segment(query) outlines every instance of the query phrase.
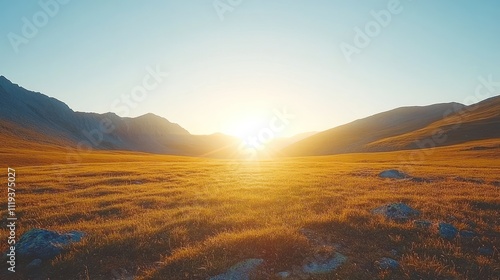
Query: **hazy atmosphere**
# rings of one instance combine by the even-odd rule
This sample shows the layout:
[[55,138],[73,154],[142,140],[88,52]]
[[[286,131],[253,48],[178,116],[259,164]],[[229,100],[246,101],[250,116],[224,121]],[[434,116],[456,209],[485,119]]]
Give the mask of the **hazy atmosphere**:
[[[479,78],[499,80],[500,48],[500,3],[494,0],[477,3],[473,1],[265,1],[212,1],[150,1],[146,3],[134,1],[63,1],[55,8],[47,1],[5,1],[0,1],[0,34],[5,34],[0,43],[0,71],[14,82],[62,100],[75,110],[87,112],[114,112],[121,116],[137,116],[151,112],[180,124],[193,134],[209,134],[220,132],[239,136],[268,122],[274,110],[285,108],[296,117],[281,134],[287,136],[308,131],[319,131],[396,107],[447,102],[474,103],[479,100],[468,100],[480,83]],[[146,93],[131,95],[149,73],[149,68],[166,75]],[[48,18],[39,14],[44,8],[50,10]],[[485,91],[481,100],[492,95]]]
[[426,0],[158,0],[148,1],[0,0],[0,261],[0,280],[451,280],[500,280],[500,1]]

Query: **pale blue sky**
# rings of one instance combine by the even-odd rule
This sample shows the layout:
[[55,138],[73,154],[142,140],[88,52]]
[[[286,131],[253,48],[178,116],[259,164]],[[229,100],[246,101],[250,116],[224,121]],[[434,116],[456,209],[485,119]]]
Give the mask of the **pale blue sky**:
[[[243,0],[220,19],[211,0],[183,1],[70,1],[66,4],[58,4],[58,11],[39,27],[33,36],[17,46],[17,53],[11,43],[13,34],[23,37],[23,16],[31,23],[44,20],[40,3],[51,3],[51,0],[33,1],[18,1],[0,0],[0,74],[25,87],[58,98],[75,110],[98,112],[114,111],[121,115],[136,116],[151,112],[178,123],[193,134],[232,133],[252,121],[254,130],[265,127],[272,117],[273,110],[285,108],[295,116],[282,135],[289,135],[305,131],[320,131],[379,112],[406,105],[426,105],[441,102],[462,102],[474,93],[479,77],[492,75],[494,81],[500,81],[500,2],[493,0],[478,1],[442,0],[400,1],[400,13],[392,15],[389,24],[348,62],[340,48],[342,42],[354,45],[355,27],[363,28],[374,19],[370,12],[385,9],[390,1],[275,0]],[[170,74],[142,100],[123,110],[122,95],[128,95],[148,74],[146,67],[157,68]]]

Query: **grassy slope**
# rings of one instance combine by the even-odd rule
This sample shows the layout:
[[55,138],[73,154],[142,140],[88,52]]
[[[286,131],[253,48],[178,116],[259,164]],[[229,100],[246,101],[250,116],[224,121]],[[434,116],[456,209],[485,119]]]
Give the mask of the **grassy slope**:
[[[427,143],[434,138],[432,144],[436,146],[449,145],[464,143],[473,140],[488,139],[500,137],[500,97],[495,97],[470,106],[458,111],[459,113],[455,114],[433,123],[424,128],[400,135],[379,140],[371,143],[367,146],[370,150],[407,149],[416,149],[415,141],[419,140]],[[429,148],[429,143],[424,145]]]
[[84,145],[80,150],[75,143],[68,140],[51,138],[31,130],[22,128],[5,121],[0,121],[0,141],[1,145],[0,150],[0,167],[3,168],[10,166],[20,167],[25,166],[45,166],[49,165],[59,169],[63,169],[68,165],[87,163],[131,162],[150,161],[148,162],[171,161],[203,161],[203,159],[198,159],[178,156],[156,155],[138,152],[124,151],[96,151],[88,150]]
[[293,156],[314,155],[329,155],[356,152],[371,152],[392,151],[454,145],[473,141],[500,138],[500,96],[496,96],[466,107],[455,103],[440,104],[424,107],[404,107],[381,113],[337,127],[324,131],[284,148],[281,152],[285,155]]
[[408,133],[423,128],[432,123],[442,118],[444,112],[462,106],[456,103],[448,103],[444,104],[436,104],[428,106],[423,106],[403,107],[380,113],[339,126],[316,134],[312,136],[292,144],[282,150],[284,155],[293,156],[326,155],[355,152],[367,152],[366,145],[373,142],[399,135]]
[[[313,230],[324,238],[340,245],[340,251],[348,257],[348,262],[331,275],[309,279],[494,279],[500,277],[498,256],[500,224],[498,218],[500,208],[498,147],[499,140],[490,140],[432,150],[297,158],[256,162],[246,162],[120,153],[89,153],[82,156],[80,163],[65,165],[50,165],[68,154],[54,149],[43,158],[34,157],[23,163],[22,157],[14,157],[18,178],[18,214],[21,218],[18,235],[34,227],[65,231],[80,230],[87,232],[87,237],[45,268],[51,279],[112,279],[114,274],[134,275],[141,279],[202,279],[219,273],[244,258],[261,257],[266,259],[263,273],[271,274],[300,264],[311,252],[311,246],[298,230],[305,228]],[[386,202],[404,201],[422,212],[422,218],[437,221],[449,221],[462,230],[472,224],[481,237],[470,240],[443,241],[435,232],[415,229],[411,223],[395,223],[371,214],[370,210]],[[428,178],[433,182],[390,181],[377,178],[377,172],[388,168],[401,168],[416,176]],[[377,270],[373,262],[382,257],[391,256],[394,248],[402,265],[401,270],[390,272]],[[495,246],[495,256],[481,256],[476,253],[482,245]],[[0,209],[6,209],[6,199],[1,200]],[[6,250],[6,242],[0,242],[1,251]],[[5,237],[6,229],[2,226],[0,234]],[[475,182],[463,178],[484,180]],[[260,276],[265,280],[273,276]]]

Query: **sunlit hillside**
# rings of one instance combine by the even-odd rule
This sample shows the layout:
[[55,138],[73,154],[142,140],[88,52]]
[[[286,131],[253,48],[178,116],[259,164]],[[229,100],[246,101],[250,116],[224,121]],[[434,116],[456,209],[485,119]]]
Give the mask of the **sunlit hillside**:
[[292,144],[284,149],[283,155],[295,156],[326,155],[359,152],[377,152],[428,148],[465,143],[471,141],[500,138],[500,96],[494,96],[481,102],[467,106],[456,103],[437,104],[426,106],[403,107],[381,113],[324,131]]

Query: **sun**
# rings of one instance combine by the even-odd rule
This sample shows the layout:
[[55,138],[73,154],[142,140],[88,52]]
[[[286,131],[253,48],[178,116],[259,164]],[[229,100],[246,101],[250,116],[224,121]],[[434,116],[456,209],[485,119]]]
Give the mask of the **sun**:
[[261,104],[256,104],[256,101],[248,101],[246,105],[241,104],[241,106],[235,106],[227,110],[225,113],[224,121],[221,125],[221,132],[238,138],[243,141],[249,138],[258,136],[259,131],[266,127],[269,120],[271,110]]
[[224,129],[224,133],[225,133],[243,140],[253,136],[256,136],[260,128],[262,127],[265,120],[262,116],[253,115],[251,116],[242,116],[238,118],[233,119],[232,121],[227,124],[226,129]]

